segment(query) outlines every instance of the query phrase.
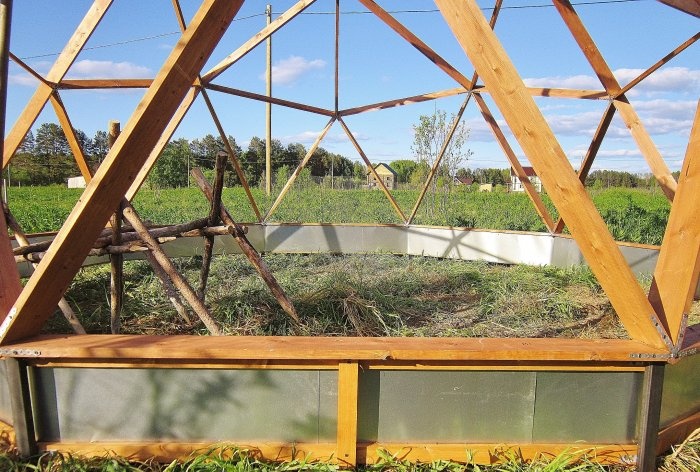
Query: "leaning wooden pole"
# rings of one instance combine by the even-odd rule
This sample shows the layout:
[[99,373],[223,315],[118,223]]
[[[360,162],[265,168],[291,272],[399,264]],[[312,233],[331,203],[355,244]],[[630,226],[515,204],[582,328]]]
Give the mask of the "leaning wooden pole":
[[[30,245],[29,241],[19,224],[12,214],[8,206],[4,202],[2,205],[2,209],[9,227],[14,233],[15,239],[20,246],[25,247]],[[58,303],[59,308],[72,329],[77,334],[86,334],[85,330],[75,314],[75,313],[65,297],[61,297]],[[32,263],[32,267],[36,268],[37,263]]]
[[[120,334],[120,320],[123,303],[123,271],[124,259],[122,254],[110,254],[110,329],[112,334]],[[122,222],[123,216],[122,212],[123,208],[121,203],[120,203],[111,219],[112,233],[111,244],[118,247],[122,242]],[[120,133],[120,123],[117,121],[110,121],[109,125],[108,134],[109,147],[111,148],[118,137]]]
[[124,217],[135,229],[152,254],[154,258],[163,269],[174,285],[193,309],[197,315],[207,328],[212,335],[221,335],[222,333],[219,327],[212,317],[205,305],[197,296],[197,295],[185,278],[180,275],[173,263],[164,252],[155,238],[152,236],[134,208],[126,202],[124,202]]
[[[301,322],[292,302],[279,284],[274,276],[258,252],[247,239],[244,229],[237,224],[232,218],[226,208],[222,205],[220,209],[220,216],[223,223],[229,226],[229,231],[236,241],[245,255],[262,278],[278,302],[287,314],[296,322]],[[202,173],[200,169],[196,168],[191,172],[196,182],[209,201],[212,202],[214,198],[213,189]]]
[[[208,221],[208,226],[216,226],[220,220],[220,215],[222,192],[223,188],[225,167],[228,158],[228,154],[222,151],[217,155],[215,167],[215,179],[213,193],[213,198],[210,205],[210,211]],[[204,251],[197,294],[200,299],[204,301],[213,252],[215,238],[212,234],[204,237]]]

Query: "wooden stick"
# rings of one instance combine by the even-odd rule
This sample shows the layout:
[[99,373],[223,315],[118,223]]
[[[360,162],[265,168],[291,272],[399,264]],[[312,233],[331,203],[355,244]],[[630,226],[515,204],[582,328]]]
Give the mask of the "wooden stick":
[[242,5],[244,0],[203,0],[185,32],[164,63],[151,86],[146,92],[120,136],[78,201],[37,270],[29,280],[16,302],[16,316],[0,324],[0,344],[7,343],[38,333],[50,315],[52,309],[68,287],[97,236],[104,227],[119,202],[133,185],[141,185],[140,176],[149,174],[149,156],[166,129],[168,123],[191,88],[199,73]]
[[80,171],[87,184],[92,178],[92,173],[88,165],[82,148],[79,142],[76,134],[66,110],[57,92],[55,92],[51,95],[50,100],[59,121],[60,125],[63,130],[72,153]]
[[160,266],[175,287],[177,288],[184,298],[207,328],[212,335],[221,335],[222,333],[219,327],[210,314],[208,309],[200,299],[184,277],[181,276],[172,262],[163,251],[158,242],[150,234],[137,213],[131,205],[125,202],[124,207],[124,217],[129,221],[139,234],[149,250],[148,254],[152,255],[154,261]]
[[[223,223],[229,226],[229,231],[239,245],[241,249],[264,281],[285,312],[296,322],[300,321],[292,302],[286,294],[273,275],[258,252],[250,243],[246,237],[243,230],[232,218],[226,208],[222,205],[220,211],[220,216]],[[194,168],[191,172],[196,182],[209,201],[212,202],[214,197],[212,188],[204,176],[199,168]]]
[[[79,54],[110,6],[113,0],[95,0],[90,8],[46,76],[45,82],[52,83],[59,83],[63,78]],[[4,144],[4,151],[2,161],[2,168],[4,169],[24,139],[29,130],[38,117],[47,102],[55,90],[42,81],[11,130],[8,134]]]
[[32,68],[11,52],[8,52],[9,56],[12,60],[14,62],[22,68],[40,82],[52,88],[55,84],[49,82]]
[[[209,226],[217,225],[220,219],[221,201],[224,179],[224,171],[228,155],[226,152],[222,152],[217,155],[215,167],[215,179],[210,211],[208,219]],[[213,253],[214,239],[214,235],[206,235],[205,241],[204,251],[197,295],[203,302],[205,299],[205,292]]]
[[[124,284],[123,275],[123,267],[124,263],[123,254],[110,254],[110,327],[112,334],[119,334],[120,330],[120,320],[123,304],[123,288]],[[120,203],[117,208],[111,219],[112,234],[111,243],[114,247],[122,244],[122,233],[121,228],[123,217],[123,205]],[[116,121],[110,121],[108,131],[108,143],[110,148],[113,146],[120,133],[120,123]]]
[[344,117],[371,111],[381,110],[418,103],[435,100],[441,98],[453,96],[468,92],[464,87],[457,87],[455,88],[433,92],[376,103],[342,110],[337,113]]
[[[59,301],[58,306],[64,316],[64,317],[76,334],[87,334],[72,308],[65,298],[61,297]],[[27,246],[29,242],[21,227],[12,214],[8,206],[4,202],[2,205],[3,212],[9,226],[14,233],[16,240],[20,246]],[[35,262],[31,267],[36,268]]]
[[389,191],[364,152],[357,141],[354,136],[341,117],[337,118],[348,137],[374,177],[378,184],[389,200],[396,213],[397,213],[403,223],[406,225],[408,220],[391,193]]

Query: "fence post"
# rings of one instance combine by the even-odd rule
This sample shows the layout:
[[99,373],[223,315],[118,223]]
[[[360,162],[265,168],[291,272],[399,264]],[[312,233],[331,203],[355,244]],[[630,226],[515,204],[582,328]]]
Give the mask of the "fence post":
[[344,361],[339,363],[338,374],[338,410],[337,433],[337,459],[345,466],[355,466],[357,461],[357,441],[358,419],[358,395],[359,367],[357,361]]

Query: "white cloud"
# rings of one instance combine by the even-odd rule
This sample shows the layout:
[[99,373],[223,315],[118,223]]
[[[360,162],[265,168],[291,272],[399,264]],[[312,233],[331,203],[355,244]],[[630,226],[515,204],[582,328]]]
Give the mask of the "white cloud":
[[601,84],[595,76],[583,75],[577,75],[567,77],[555,76],[536,78],[527,78],[523,79],[526,85],[530,87],[553,88],[588,89],[592,89],[597,90],[602,88]]
[[127,62],[99,61],[91,60],[82,60],[75,63],[69,71],[68,75],[74,78],[148,78],[153,76],[153,72],[147,67]]
[[26,72],[21,72],[16,74],[9,74],[8,79],[9,83],[22,86],[29,86],[33,87],[38,84],[38,80],[30,74]]
[[[310,71],[325,68],[326,62],[320,59],[308,60],[299,56],[290,56],[289,58],[281,60],[272,66],[272,78],[273,84],[280,85],[289,85],[294,83],[303,75]],[[265,75],[264,73],[259,76],[260,80],[265,80]]]
[[[656,71],[633,88],[630,92],[651,94],[671,92],[678,93],[697,93],[700,89],[700,70],[694,70],[684,67],[665,67]],[[613,72],[618,80],[623,86],[643,73],[644,69],[619,69]]]

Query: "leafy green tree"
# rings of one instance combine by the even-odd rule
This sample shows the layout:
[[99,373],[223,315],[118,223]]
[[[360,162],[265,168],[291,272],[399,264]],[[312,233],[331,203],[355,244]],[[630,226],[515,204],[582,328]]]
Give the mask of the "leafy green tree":
[[150,181],[152,185],[159,188],[178,187],[184,187],[188,185],[189,170],[192,163],[192,154],[188,140],[182,138],[168,143],[151,172]]
[[389,164],[397,173],[398,175],[398,183],[408,183],[411,175],[418,165],[416,161],[408,159],[403,159],[399,160],[393,161]]

